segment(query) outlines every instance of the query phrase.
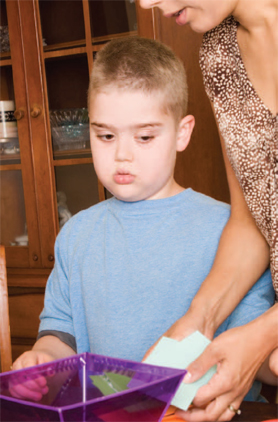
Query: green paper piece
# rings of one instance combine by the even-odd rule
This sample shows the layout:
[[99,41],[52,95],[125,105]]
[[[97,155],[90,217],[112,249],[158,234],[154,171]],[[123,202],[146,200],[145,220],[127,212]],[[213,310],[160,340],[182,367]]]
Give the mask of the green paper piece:
[[[196,358],[200,356],[205,349],[211,342],[203,335],[197,331],[192,334],[181,341],[178,341],[170,338],[162,337],[161,339],[153,351],[144,362],[150,364],[167,367],[170,367],[178,369],[186,369]],[[192,402],[199,388],[209,382],[212,377],[216,372],[217,367],[215,365],[201,378],[195,382],[188,384],[182,382],[173,399],[171,404],[183,410],[187,410],[189,406]]]
[[128,383],[130,382],[131,378],[123,375],[111,372],[107,372],[101,375],[91,375],[90,378],[95,386],[99,389],[104,396],[105,396],[117,393],[128,389]]

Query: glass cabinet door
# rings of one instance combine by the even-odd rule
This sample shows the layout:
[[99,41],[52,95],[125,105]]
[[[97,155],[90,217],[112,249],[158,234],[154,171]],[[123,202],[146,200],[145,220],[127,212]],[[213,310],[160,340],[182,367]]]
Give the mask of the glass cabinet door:
[[[1,0],[0,5],[0,76],[1,80],[0,87],[0,243],[6,247],[7,261],[11,261],[13,257],[17,259],[18,266],[29,266],[28,247],[29,243],[24,194],[22,168],[18,128],[15,116],[19,117],[19,111],[16,111],[16,103],[13,80],[13,71],[10,48],[9,30],[7,17],[6,2]],[[11,254],[11,246],[16,246],[16,252]]]
[[[10,48],[9,44],[8,27],[1,22],[1,58],[6,57],[1,61],[0,108],[0,212],[0,243],[5,246],[17,245],[24,246],[28,246],[28,236],[26,222],[25,205],[22,178],[20,152],[17,125],[14,115],[15,107],[12,71],[12,66],[8,64],[10,61]],[[1,2],[2,11],[1,18],[3,21],[5,14],[4,3]]]
[[[51,187],[51,171],[48,158],[48,150],[46,142],[46,121],[43,104],[43,93],[42,79],[37,40],[37,27],[34,18],[34,6],[33,1],[1,0],[1,28],[7,27],[8,43],[4,44],[4,52],[1,44],[0,62],[1,74],[1,99],[6,109],[5,101],[10,101],[9,110],[3,114],[1,152],[1,241],[6,247],[7,266],[21,268],[47,268],[53,266],[53,249],[56,232],[55,228],[53,191]],[[9,229],[13,220],[14,229]]]

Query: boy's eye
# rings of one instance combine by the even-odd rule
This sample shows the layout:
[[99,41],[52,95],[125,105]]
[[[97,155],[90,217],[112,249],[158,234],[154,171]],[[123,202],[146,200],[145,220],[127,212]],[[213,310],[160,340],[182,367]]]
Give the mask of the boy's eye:
[[102,134],[97,135],[98,138],[104,141],[109,141],[113,140],[114,136],[113,134]]
[[154,137],[155,136],[146,135],[144,136],[140,136],[139,135],[138,140],[143,143],[150,142]]

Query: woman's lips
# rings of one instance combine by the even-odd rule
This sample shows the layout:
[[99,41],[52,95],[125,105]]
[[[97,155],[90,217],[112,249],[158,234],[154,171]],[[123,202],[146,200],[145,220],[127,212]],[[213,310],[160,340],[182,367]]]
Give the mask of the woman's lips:
[[113,177],[114,181],[118,184],[129,184],[133,182],[135,178],[135,176],[129,173],[115,173]]
[[168,18],[170,17],[174,17],[176,19],[176,23],[179,25],[185,25],[187,23],[186,20],[186,8],[185,8],[175,13],[169,14],[164,14],[164,16]]
[[187,16],[186,9],[181,9],[183,10],[179,11],[177,16],[176,17],[176,23],[179,25],[185,25],[187,22]]

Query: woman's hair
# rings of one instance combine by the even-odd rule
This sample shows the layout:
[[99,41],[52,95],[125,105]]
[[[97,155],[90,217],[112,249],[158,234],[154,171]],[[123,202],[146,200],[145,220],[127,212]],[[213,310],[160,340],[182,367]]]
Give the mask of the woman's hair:
[[164,94],[165,100],[163,105],[167,112],[172,112],[175,118],[179,120],[186,115],[188,97],[186,75],[182,62],[177,58],[171,49],[159,42],[149,39],[136,36],[113,40],[107,43],[98,53],[93,65],[93,70],[91,75],[88,96],[88,104],[90,104],[91,97],[111,86],[126,90],[139,90],[149,94],[155,91]]

